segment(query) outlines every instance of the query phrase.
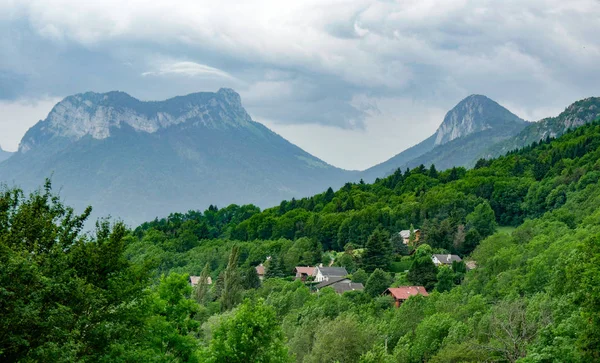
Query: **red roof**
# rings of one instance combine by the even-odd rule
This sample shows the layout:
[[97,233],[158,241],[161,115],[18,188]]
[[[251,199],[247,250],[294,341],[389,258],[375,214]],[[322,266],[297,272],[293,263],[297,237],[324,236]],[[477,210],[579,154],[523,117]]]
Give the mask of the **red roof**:
[[428,296],[426,289],[422,286],[401,286],[403,287],[392,288],[388,288],[385,293],[389,293],[397,300],[407,300],[410,296],[414,296],[419,294],[424,296]]
[[297,273],[309,275],[307,276],[314,276],[315,268],[316,267],[312,267],[308,266],[306,267],[298,266],[295,268]]

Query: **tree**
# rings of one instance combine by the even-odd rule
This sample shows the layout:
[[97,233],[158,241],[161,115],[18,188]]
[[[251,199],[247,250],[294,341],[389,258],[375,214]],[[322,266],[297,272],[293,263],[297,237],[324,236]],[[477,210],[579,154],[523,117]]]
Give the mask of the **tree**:
[[227,267],[224,272],[223,289],[221,299],[222,310],[228,310],[234,307],[241,300],[242,284],[241,277],[238,269],[239,249],[238,245],[232,247]]
[[391,276],[386,272],[380,269],[376,269],[369,277],[366,283],[365,289],[365,293],[369,294],[370,296],[375,297],[381,295],[386,289],[390,287],[392,280]]
[[451,268],[446,266],[442,266],[438,271],[436,278],[437,278],[437,282],[435,285],[435,289],[440,292],[450,291],[454,285],[454,280],[455,278],[454,273]]
[[370,348],[370,333],[360,326],[358,317],[353,315],[342,315],[333,320],[319,326],[315,334],[315,342],[313,348],[307,357],[305,356],[303,362],[310,363],[330,362],[349,363],[356,362],[360,356]]
[[456,233],[454,234],[453,243],[453,247],[454,251],[462,251],[462,250],[464,246],[466,236],[465,229],[465,225],[461,224],[457,226]]
[[352,281],[355,282],[359,283],[366,284],[367,281],[369,277],[369,274],[367,273],[362,269],[358,269],[357,271],[352,274]]
[[197,284],[195,287],[193,295],[196,301],[200,304],[204,304],[207,300],[210,289],[210,285],[208,284],[208,280],[210,276],[210,268],[207,262],[201,273]]
[[233,316],[224,319],[215,330],[209,345],[203,354],[205,361],[215,363],[235,363],[258,362],[271,363],[288,362],[288,353],[283,341],[284,337],[278,322],[274,309],[264,304],[263,300],[253,301],[246,300],[238,307]]
[[467,224],[468,228],[477,230],[482,237],[484,238],[493,234],[496,230],[497,225],[495,215],[489,203],[483,202],[475,207],[474,211],[466,216]]
[[413,224],[411,223],[409,231],[409,238],[408,245],[413,248],[415,248],[416,240],[416,236]]
[[58,197],[52,194],[51,184],[48,180],[43,188],[26,197],[20,189],[0,189],[0,361],[81,361],[122,360],[113,348],[124,345],[135,347],[141,345],[139,328],[144,326],[149,313],[147,288],[148,276],[144,270],[133,265],[124,256],[125,246],[133,240],[123,222],[112,223],[107,220],[97,221],[95,231],[85,234],[81,232],[92,208],[86,208],[83,214],[77,215],[72,208],[63,205]]
[[259,288],[261,284],[260,279],[257,272],[255,267],[254,266],[250,266],[244,270],[242,281],[242,284],[245,289],[254,289]]
[[371,233],[365,246],[365,250],[362,261],[363,268],[368,272],[371,272],[378,268],[384,269],[388,269],[391,262],[391,257],[392,247],[391,249],[389,234],[385,231],[378,227]]
[[188,282],[188,277],[182,274],[172,273],[167,276],[162,276],[158,287],[153,296],[152,315],[148,321],[146,330],[145,343],[151,347],[157,352],[161,352],[164,356],[170,356],[182,361],[193,361],[195,352],[198,347],[198,341],[192,336],[199,329],[200,323],[194,318],[199,309],[198,303],[189,298],[192,290]]
[[434,164],[431,164],[428,174],[428,176],[432,178],[437,179],[439,175],[438,176],[438,171],[436,169]]
[[423,243],[415,252],[412,264],[408,274],[407,273],[407,278],[413,285],[424,286],[428,290],[434,289],[437,278],[437,269],[431,258],[432,254],[431,246]]
[[282,278],[286,276],[286,271],[284,261],[274,254],[268,262],[268,266],[266,268],[266,272],[265,274],[267,278]]

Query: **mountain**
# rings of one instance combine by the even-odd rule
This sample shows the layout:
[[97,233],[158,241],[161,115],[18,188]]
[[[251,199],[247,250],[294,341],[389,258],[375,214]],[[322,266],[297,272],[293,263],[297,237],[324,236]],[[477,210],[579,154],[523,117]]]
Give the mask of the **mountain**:
[[533,143],[549,137],[555,138],[560,136],[570,129],[579,127],[598,119],[600,116],[600,97],[591,97],[576,102],[567,107],[563,112],[556,117],[550,117],[530,124],[522,130],[514,137],[493,145],[483,152],[480,157],[485,158],[489,158],[503,155],[507,152],[524,147]]
[[413,167],[422,164],[426,165],[435,164],[440,170],[454,166],[465,165],[472,161],[491,145],[514,136],[527,126],[526,122],[499,104],[483,95],[471,95],[461,101],[445,115],[443,122],[434,134],[425,140],[384,162],[366,170],[363,174],[364,179],[370,181],[389,174],[399,168]]
[[1,162],[9,158],[14,153],[6,151],[5,151],[0,147],[0,162]]
[[354,178],[354,173],[338,169],[305,152],[259,123],[253,121],[242,105],[240,96],[231,89],[221,89],[215,93],[196,93],[158,102],[140,101],[122,92],[96,93],[90,92],[67,97],[53,108],[45,120],[38,122],[25,134],[15,155],[0,165],[0,181],[17,184],[27,190],[39,187],[46,177],[50,177],[66,202],[80,209],[92,203],[98,216],[109,214],[123,218],[127,223],[136,223],[177,211],[205,208],[210,204],[222,206],[232,203],[251,203],[264,207],[277,204],[282,200],[314,194]]

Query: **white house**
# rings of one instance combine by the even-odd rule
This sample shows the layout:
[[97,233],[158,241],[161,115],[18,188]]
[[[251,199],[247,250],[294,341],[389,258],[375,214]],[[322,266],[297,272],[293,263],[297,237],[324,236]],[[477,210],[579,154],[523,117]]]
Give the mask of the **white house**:
[[344,267],[324,267],[320,266],[315,268],[315,281],[318,282],[328,281],[333,278],[340,278],[344,277],[348,275],[348,273]]
[[459,262],[463,260],[457,255],[447,254],[434,254],[433,256],[432,254],[432,259],[433,263],[437,266],[446,265],[452,265],[453,261]]

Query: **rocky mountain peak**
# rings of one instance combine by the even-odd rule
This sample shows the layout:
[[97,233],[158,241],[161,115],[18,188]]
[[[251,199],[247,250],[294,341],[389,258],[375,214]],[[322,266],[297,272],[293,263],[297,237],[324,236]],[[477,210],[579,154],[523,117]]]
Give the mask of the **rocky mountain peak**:
[[55,137],[61,137],[71,140],[78,140],[85,136],[90,136],[96,139],[103,139],[110,136],[112,128],[119,128],[126,125],[139,132],[153,133],[173,125],[186,124],[214,128],[242,127],[253,121],[242,106],[240,95],[231,89],[221,89],[217,92],[202,92],[176,97],[162,101],[141,101],[123,92],[115,91],[104,93],[87,92],[66,97],[53,108],[45,120],[41,121],[29,130],[21,142],[19,152],[26,152],[40,143]]
[[473,94],[460,101],[454,108],[447,113],[441,125],[438,129],[435,135],[435,145],[440,145],[461,137],[488,129],[498,127],[508,122],[513,123],[523,123],[524,121],[494,101],[485,96]]

